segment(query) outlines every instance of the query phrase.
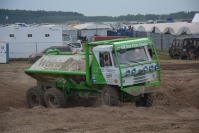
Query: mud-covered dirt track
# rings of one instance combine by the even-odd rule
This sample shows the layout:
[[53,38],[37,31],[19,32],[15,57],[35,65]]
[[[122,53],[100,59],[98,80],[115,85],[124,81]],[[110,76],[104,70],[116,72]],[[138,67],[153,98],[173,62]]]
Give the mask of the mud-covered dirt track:
[[109,107],[98,103],[92,107],[75,107],[60,109],[52,109],[41,107],[34,107],[32,110],[27,108],[25,97],[26,90],[32,86],[36,86],[36,81],[23,73],[24,69],[29,68],[31,64],[24,62],[12,62],[9,64],[0,64],[0,133],[39,133],[37,132],[45,133],[63,133],[67,132],[84,133],[95,133],[112,132],[116,133],[120,132],[129,133],[135,132],[144,133],[142,132],[151,133],[155,132],[166,133],[199,133],[199,61],[190,61],[168,60],[161,62],[161,69],[162,83],[155,91],[155,97],[154,106],[147,108],[139,107],[135,107],[134,103],[121,103],[119,107]]

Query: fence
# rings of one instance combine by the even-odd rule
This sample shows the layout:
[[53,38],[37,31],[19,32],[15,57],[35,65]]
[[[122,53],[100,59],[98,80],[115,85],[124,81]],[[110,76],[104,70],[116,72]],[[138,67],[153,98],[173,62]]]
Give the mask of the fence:
[[146,32],[142,32],[134,31],[134,37],[150,37],[152,38],[157,49],[166,51],[170,48],[169,47],[175,38],[176,40],[176,38],[180,36],[168,34],[153,33],[149,32],[151,33]]

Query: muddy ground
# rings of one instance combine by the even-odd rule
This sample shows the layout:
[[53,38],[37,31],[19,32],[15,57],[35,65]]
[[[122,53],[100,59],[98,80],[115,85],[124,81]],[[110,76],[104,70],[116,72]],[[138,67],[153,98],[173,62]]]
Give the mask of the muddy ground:
[[26,90],[30,87],[36,85],[36,81],[29,76],[25,75],[23,71],[31,65],[25,62],[12,62],[9,64],[0,64],[0,133],[25,133],[29,132],[34,133],[63,133],[68,132],[85,133],[119,132],[123,133],[124,132],[128,133],[137,132],[141,133],[145,132],[150,133],[156,132],[169,133],[199,133],[199,61],[188,61],[168,60],[161,63],[162,69],[161,73],[162,77],[162,84],[155,90],[155,97],[154,106],[149,108],[137,107],[132,103],[121,103],[119,107],[109,107],[104,105],[98,104],[92,107],[75,107],[60,109],[52,109],[41,107],[34,107],[32,110],[27,108],[25,97]]

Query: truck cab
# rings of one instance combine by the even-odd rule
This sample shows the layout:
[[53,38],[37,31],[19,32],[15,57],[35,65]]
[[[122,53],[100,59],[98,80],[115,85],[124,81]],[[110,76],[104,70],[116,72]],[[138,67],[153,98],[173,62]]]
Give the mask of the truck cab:
[[116,86],[123,90],[132,95],[138,95],[142,93],[148,93],[153,91],[153,89],[148,88],[142,91],[134,91],[129,88],[134,88],[135,86],[139,86],[141,85],[150,83],[154,81],[160,81],[158,72],[159,68],[160,65],[158,61],[156,62],[153,61],[149,51],[150,42],[148,42],[144,38],[142,43],[140,38],[140,42],[136,43],[134,43],[131,41],[126,41],[126,43],[120,44],[120,42],[116,42],[112,43],[114,45],[99,45],[93,48],[94,60],[93,58],[92,67],[92,83],[95,84],[106,84]]

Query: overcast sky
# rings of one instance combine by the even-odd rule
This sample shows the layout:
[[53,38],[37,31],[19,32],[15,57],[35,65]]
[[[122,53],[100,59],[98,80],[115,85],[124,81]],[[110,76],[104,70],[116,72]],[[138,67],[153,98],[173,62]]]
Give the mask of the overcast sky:
[[166,14],[173,13],[181,11],[199,11],[199,0],[0,0],[0,8],[3,9],[16,9],[35,10],[56,11],[68,11],[81,13],[85,15],[86,16],[117,16],[131,14],[144,14],[142,15],[149,14]]

